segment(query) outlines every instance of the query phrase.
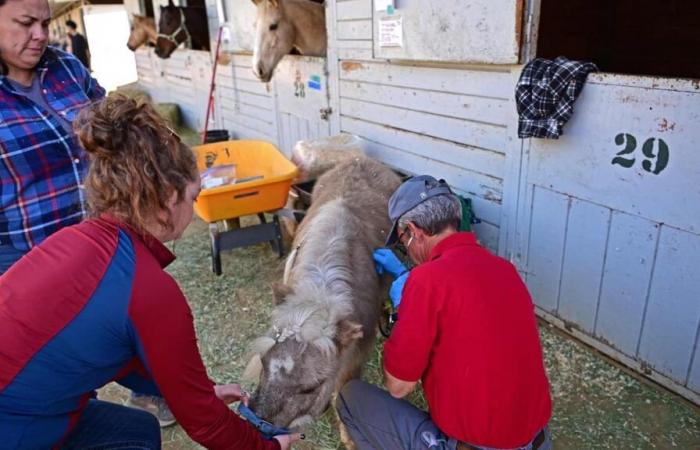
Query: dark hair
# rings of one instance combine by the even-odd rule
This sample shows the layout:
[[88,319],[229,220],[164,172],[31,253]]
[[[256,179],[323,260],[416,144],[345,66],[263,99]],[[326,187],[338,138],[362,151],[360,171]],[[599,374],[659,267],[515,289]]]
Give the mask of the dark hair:
[[77,25],[75,21],[68,19],[65,23],[66,26],[74,30],[78,29],[77,28]]
[[155,220],[167,229],[172,229],[172,218],[160,219],[158,212],[168,212],[168,203],[175,191],[180,201],[184,199],[188,184],[199,179],[194,154],[168,126],[149,103],[134,100],[123,95],[112,95],[82,111],[74,125],[76,133],[89,156],[90,166],[85,183],[90,215],[97,216],[107,213],[141,231],[145,231],[147,225]]

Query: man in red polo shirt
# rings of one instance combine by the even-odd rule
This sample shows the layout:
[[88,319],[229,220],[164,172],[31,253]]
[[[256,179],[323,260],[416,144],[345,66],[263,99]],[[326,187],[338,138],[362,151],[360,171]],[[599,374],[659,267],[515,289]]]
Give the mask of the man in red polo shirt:
[[[359,449],[542,449],[552,448],[547,424],[551,416],[551,403],[532,301],[514,266],[480,246],[472,233],[457,232],[461,217],[460,202],[444,181],[421,175],[408,180],[397,189],[389,203],[389,214],[394,224],[386,246],[401,245],[417,265],[410,273],[389,249],[375,251],[378,272],[391,274],[395,279],[390,294],[396,307],[400,302],[399,318],[384,348],[384,367],[387,391],[359,380],[352,380],[341,390],[337,404],[339,415]],[[429,414],[401,399],[411,392],[420,380],[429,406]]]

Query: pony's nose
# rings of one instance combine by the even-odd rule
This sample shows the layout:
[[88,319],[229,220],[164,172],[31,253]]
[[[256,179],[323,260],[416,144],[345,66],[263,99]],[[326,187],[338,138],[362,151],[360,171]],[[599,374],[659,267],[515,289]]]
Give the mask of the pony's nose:
[[136,50],[134,48],[133,49],[131,45],[127,43],[127,48],[132,51]]

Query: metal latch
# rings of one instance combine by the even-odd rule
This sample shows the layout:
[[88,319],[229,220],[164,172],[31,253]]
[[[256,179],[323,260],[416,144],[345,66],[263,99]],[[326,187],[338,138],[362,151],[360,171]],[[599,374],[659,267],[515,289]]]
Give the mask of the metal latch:
[[327,108],[323,108],[319,110],[321,119],[324,120],[328,120],[329,117],[333,110],[331,110],[333,109],[329,107]]

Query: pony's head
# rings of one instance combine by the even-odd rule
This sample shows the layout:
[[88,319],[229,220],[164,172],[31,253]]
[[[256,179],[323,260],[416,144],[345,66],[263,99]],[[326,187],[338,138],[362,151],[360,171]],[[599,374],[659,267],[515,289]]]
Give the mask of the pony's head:
[[321,286],[308,284],[296,287],[296,291],[285,285],[278,285],[274,290],[275,300],[278,304],[272,314],[273,327],[269,335],[257,339],[252,346],[253,357],[247,366],[244,378],[259,380],[258,386],[251,399],[250,406],[261,417],[277,426],[297,428],[320,416],[329,404],[343,358],[348,356],[346,350],[364,335],[361,324],[341,318],[347,316],[350,301]]
[[156,36],[155,23],[153,18],[137,15],[133,15],[132,21],[131,32],[127,43],[127,47],[134,52],[137,48],[146,43],[155,44]]
[[285,13],[284,0],[251,0],[257,6],[256,30],[253,60],[253,70],[256,76],[263,82],[269,82],[272,77],[275,68],[284,55],[289,54],[293,47],[296,37],[296,29]]
[[169,0],[168,6],[160,6],[160,18],[158,26],[155,54],[161,58],[167,59],[175,50],[180,44],[184,43],[191,47],[191,36],[187,28],[186,23],[185,16],[181,8],[175,6],[171,0]]

